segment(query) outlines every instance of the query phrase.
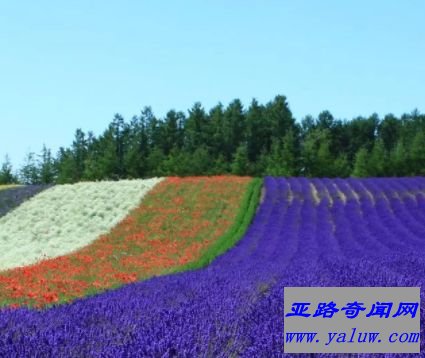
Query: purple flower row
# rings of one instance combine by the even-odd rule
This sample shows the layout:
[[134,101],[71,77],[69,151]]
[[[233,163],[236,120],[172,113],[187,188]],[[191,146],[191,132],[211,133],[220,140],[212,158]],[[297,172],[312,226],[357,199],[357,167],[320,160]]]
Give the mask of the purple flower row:
[[0,190],[0,217],[6,214],[13,209],[18,206],[26,200],[46,189],[52,185],[29,185],[27,186],[22,186],[6,189]]

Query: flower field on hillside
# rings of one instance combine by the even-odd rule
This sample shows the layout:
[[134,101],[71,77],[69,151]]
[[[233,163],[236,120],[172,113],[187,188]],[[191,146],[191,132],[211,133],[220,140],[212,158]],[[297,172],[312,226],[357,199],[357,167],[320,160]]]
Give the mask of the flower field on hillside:
[[138,205],[146,193],[162,179],[148,179],[146,180],[126,180],[115,182],[81,183],[70,185],[60,185],[49,188],[22,204],[11,212],[0,218],[0,270],[33,264],[42,259],[63,255],[87,245],[100,235],[106,233],[127,215],[129,211]]
[[[333,179],[275,178],[267,177],[265,181],[265,196],[246,234],[233,248],[202,269],[154,278],[142,282],[132,283],[118,289],[41,311],[22,308],[1,310],[0,315],[0,356],[87,356],[106,357],[129,356],[164,357],[283,357],[283,289],[288,286],[422,286],[425,270],[425,178],[377,179]],[[425,319],[424,291],[421,287],[421,320]],[[174,215],[177,207],[162,209],[161,215]],[[211,225],[208,230],[214,229],[219,225]]]
[[[249,178],[225,177],[214,177],[210,178],[168,178],[158,185],[146,196],[141,204],[108,233],[103,235],[86,247],[67,255],[43,261],[34,265],[15,269],[0,273],[0,305],[33,305],[40,306],[57,302],[63,302],[148,277],[181,269],[198,261],[212,250],[213,257],[217,254],[216,246],[222,236],[230,231],[240,212],[245,216],[244,196],[251,193],[253,180]],[[242,226],[239,222],[236,229]]]

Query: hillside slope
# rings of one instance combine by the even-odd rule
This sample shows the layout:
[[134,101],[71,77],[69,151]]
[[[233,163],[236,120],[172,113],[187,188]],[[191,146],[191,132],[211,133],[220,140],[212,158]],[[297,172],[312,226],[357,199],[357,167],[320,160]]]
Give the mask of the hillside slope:
[[[313,180],[303,179],[265,178],[266,195],[248,231],[236,246],[204,269],[155,278],[100,295],[41,312],[35,312],[22,309],[2,311],[0,318],[0,354],[5,355],[30,355],[36,352],[48,354],[123,356],[240,356],[244,357],[283,356],[283,288],[289,286],[421,286],[425,271],[425,178],[385,179]],[[422,299],[421,320],[425,319]]]
[[[149,191],[141,202],[108,232],[101,235],[83,247],[52,259],[46,259],[32,265],[8,270],[0,273],[0,305],[34,305],[38,307],[58,302],[62,303],[156,275],[197,268],[207,264],[234,244],[243,234],[252,218],[257,204],[261,183],[260,179],[229,177],[167,178]],[[70,194],[58,196],[51,193],[47,196],[59,212],[44,213],[47,222],[51,223],[52,234],[46,236],[55,240],[58,246],[64,251],[70,241],[67,237],[63,240],[54,234],[65,214],[83,202],[81,216],[70,216],[77,221],[67,220],[67,226],[72,229],[78,227],[79,232],[86,230],[94,237],[97,221],[90,216],[82,223],[90,198],[102,194],[101,188],[96,188],[95,193],[82,200],[66,203]],[[110,183],[119,191],[119,195],[112,195],[112,200],[121,202],[120,195],[125,193],[119,186],[121,182]],[[32,240],[44,251],[49,243],[44,240]],[[61,187],[59,192],[81,190],[71,186]],[[103,213],[115,221],[116,211]],[[103,206],[108,205],[112,207],[111,200],[102,202]],[[37,204],[43,203],[43,197],[38,197]],[[111,195],[111,188],[101,184],[110,191],[105,196]],[[31,212],[22,209],[17,213]],[[71,232],[70,237],[76,237],[75,233]],[[142,188],[137,197],[144,193]],[[90,183],[96,187],[100,183]],[[15,226],[15,231],[23,235]],[[23,250],[20,246],[14,251]]]

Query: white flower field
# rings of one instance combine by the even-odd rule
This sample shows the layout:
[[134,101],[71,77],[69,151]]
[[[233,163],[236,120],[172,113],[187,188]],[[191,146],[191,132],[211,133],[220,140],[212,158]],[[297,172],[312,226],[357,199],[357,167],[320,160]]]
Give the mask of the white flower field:
[[106,233],[126,216],[133,209],[138,206],[143,198],[162,178],[151,178],[153,179],[123,180],[119,181],[85,182],[75,184],[57,185],[35,196],[0,219],[0,270],[4,270],[33,264],[44,258],[51,258],[67,254],[89,244],[101,235]]

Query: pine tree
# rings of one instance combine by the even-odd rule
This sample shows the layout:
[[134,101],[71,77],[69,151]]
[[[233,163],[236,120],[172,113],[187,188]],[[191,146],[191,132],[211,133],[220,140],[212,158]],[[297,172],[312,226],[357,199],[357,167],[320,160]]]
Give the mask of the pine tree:
[[273,141],[269,155],[266,158],[267,166],[266,164],[265,174],[272,176],[285,176],[286,174],[283,162],[282,143],[278,140],[273,140]]
[[412,141],[409,150],[409,156],[410,160],[409,161],[410,173],[413,175],[425,175],[425,130],[420,130],[422,131],[417,132]]
[[211,133],[211,145],[210,143],[211,151],[211,155],[214,157],[222,156],[225,161],[227,162],[224,157],[224,115],[223,106],[220,102],[217,106],[213,107],[209,113]]
[[9,156],[6,154],[2,165],[0,171],[0,184],[13,184],[18,182],[17,178],[13,173],[13,169],[10,160]]
[[368,162],[369,170],[369,174],[376,177],[383,176],[387,175],[387,164],[388,160],[384,144],[382,139],[378,138],[375,142]]
[[40,156],[39,165],[39,171],[38,169],[40,183],[45,184],[49,184],[53,183],[56,179],[55,164],[53,156],[52,158],[51,150],[49,149],[44,145],[43,144],[42,152]]
[[305,176],[315,177],[334,176],[334,170],[333,165],[334,159],[330,151],[330,147],[329,130],[313,129],[307,135],[304,141],[302,151],[302,159],[303,163],[302,174]]
[[338,155],[333,165],[333,171],[332,176],[341,178],[345,178],[349,176],[351,172],[351,170],[349,162],[346,153],[341,153],[343,154]]
[[35,159],[35,155],[33,152],[29,152],[26,156],[24,165],[22,167],[20,171],[20,181],[23,183],[28,185],[33,184],[39,184],[40,182],[40,175],[38,167]]
[[189,152],[194,152],[199,146],[207,144],[210,140],[210,135],[208,125],[208,119],[204,109],[201,104],[198,102],[194,104],[191,110],[189,110],[189,116],[186,121],[185,132],[185,149]]
[[298,175],[299,170],[298,165],[297,154],[296,141],[294,131],[291,127],[286,134],[283,139],[282,157],[283,175],[286,176],[294,176]]
[[215,158],[213,169],[212,167],[211,174],[214,175],[221,175],[228,174],[230,171],[230,167],[228,163],[225,159],[224,155],[220,153],[216,159]]
[[369,154],[366,148],[362,147],[362,149],[361,147],[357,153],[356,153],[354,166],[352,174],[353,177],[366,177],[370,176],[369,169],[369,164],[368,162]]
[[212,170],[211,169],[211,159],[207,149],[205,146],[200,146],[200,147],[196,149],[194,153],[189,157],[190,169],[190,174],[196,176],[208,174],[208,171]]
[[240,144],[245,140],[245,116],[242,104],[239,99],[235,99],[235,100],[231,102],[224,112],[223,139],[223,144],[224,154],[229,161],[235,153]]
[[149,152],[149,144],[145,118],[142,114],[140,117],[134,116],[131,121],[129,127],[128,148],[124,156],[124,163],[128,177],[133,178],[145,177],[147,173],[147,159]]
[[58,174],[56,182],[60,184],[71,183],[78,181],[75,174],[77,172],[75,160],[72,151],[69,149],[64,149],[62,146],[59,150],[57,157],[57,166]]
[[166,159],[165,155],[164,154],[160,148],[155,147],[150,152],[147,158],[148,176],[162,176],[164,175],[163,164]]
[[265,140],[269,142],[266,148],[270,148],[272,143],[273,139],[278,140],[284,137],[287,132],[295,127],[295,121],[289,108],[286,97],[281,95],[278,95],[270,102],[266,105],[265,114],[269,128],[268,127],[270,136],[268,141],[267,139]]
[[258,101],[254,99],[251,104],[246,114],[246,139],[247,143],[248,157],[251,162],[255,162],[260,155],[264,147],[265,143],[265,139],[267,130],[265,129],[264,120],[264,106],[259,105]]
[[85,163],[87,156],[87,142],[85,137],[85,133],[80,129],[76,129],[75,136],[72,146],[72,158],[74,162],[74,171],[72,174],[72,178],[71,182],[77,182],[82,179],[85,167]]
[[249,171],[249,163],[248,158],[247,149],[246,145],[242,144],[237,149],[231,166],[232,174],[239,175],[247,175]]
[[390,153],[389,162],[389,167],[390,167],[389,171],[391,175],[396,176],[404,176],[408,174],[408,157],[407,152],[402,140],[399,140],[393,149]]

